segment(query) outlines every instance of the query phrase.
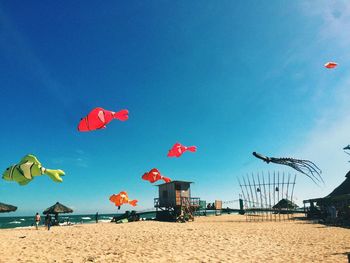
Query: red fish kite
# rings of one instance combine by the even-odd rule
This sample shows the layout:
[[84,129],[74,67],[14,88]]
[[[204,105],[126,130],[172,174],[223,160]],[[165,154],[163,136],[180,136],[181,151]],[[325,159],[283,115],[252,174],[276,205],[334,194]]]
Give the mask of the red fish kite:
[[129,201],[128,194],[124,191],[123,191],[118,194],[114,194],[111,196],[110,196],[109,200],[115,204],[118,208],[119,210],[120,208],[120,206],[124,204],[129,204],[135,207],[137,204],[138,200],[133,200]]
[[167,183],[171,182],[171,179],[167,177],[161,175],[158,169],[154,168],[152,170],[144,174],[142,177],[143,180],[146,180],[152,183],[153,183],[159,180],[163,180]]
[[337,67],[338,64],[335,62],[327,62],[324,66],[329,69],[333,69],[333,68]]
[[174,145],[169,151],[167,156],[170,157],[180,157],[185,151],[196,152],[197,148],[196,146],[191,146],[187,147],[179,143],[175,143]]
[[106,125],[114,119],[117,119],[121,121],[124,121],[128,119],[128,110],[124,109],[118,112],[109,111],[102,108],[95,108],[85,117],[81,119],[78,126],[78,130],[81,132],[91,131],[94,130],[106,128]]

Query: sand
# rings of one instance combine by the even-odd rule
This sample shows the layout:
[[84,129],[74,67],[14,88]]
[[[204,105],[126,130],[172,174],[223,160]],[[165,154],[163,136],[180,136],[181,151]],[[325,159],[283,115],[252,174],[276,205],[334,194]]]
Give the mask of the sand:
[[335,227],[331,227],[299,220],[279,222],[244,222],[245,217],[237,215],[224,215],[220,216],[196,217],[195,222],[181,223],[171,223],[151,221],[144,221],[122,224],[106,223],[53,227],[48,232],[43,226],[38,230],[32,229],[12,229],[0,230],[0,262],[125,262],[268,262],[347,262],[347,252],[350,252],[350,229]]

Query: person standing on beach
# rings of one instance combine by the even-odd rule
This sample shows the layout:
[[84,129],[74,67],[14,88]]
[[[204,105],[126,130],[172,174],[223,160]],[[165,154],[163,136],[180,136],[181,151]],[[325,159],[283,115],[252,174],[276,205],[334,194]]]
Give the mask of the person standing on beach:
[[45,218],[45,223],[47,226],[48,230],[50,230],[51,224],[51,215],[49,214],[47,214]]
[[96,223],[98,223],[98,217],[99,215],[97,211],[95,217]]
[[52,225],[59,225],[58,217],[58,213],[55,214],[54,224]]
[[36,213],[35,218],[35,222],[36,230],[38,230],[38,228],[41,218],[39,214],[40,213]]

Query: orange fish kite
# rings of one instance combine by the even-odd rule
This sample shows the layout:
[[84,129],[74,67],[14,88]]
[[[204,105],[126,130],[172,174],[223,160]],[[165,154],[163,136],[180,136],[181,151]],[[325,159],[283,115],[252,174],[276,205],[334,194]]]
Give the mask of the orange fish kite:
[[335,62],[327,62],[324,66],[329,69],[333,69],[333,68],[337,67],[338,64]]
[[144,174],[142,177],[143,180],[146,180],[152,183],[153,183],[159,180],[163,180],[167,183],[171,182],[171,179],[167,177],[161,175],[158,169],[154,168],[152,170]]
[[137,204],[138,200],[133,200],[129,201],[129,198],[127,192],[123,191],[118,194],[114,194],[111,196],[110,196],[109,200],[115,204],[120,210],[121,205],[125,204],[129,204],[135,207]]

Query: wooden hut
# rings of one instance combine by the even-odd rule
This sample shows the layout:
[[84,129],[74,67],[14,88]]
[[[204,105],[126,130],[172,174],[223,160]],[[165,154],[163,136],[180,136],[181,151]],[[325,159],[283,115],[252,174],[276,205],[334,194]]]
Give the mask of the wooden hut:
[[179,181],[174,181],[158,185],[159,197],[154,199],[154,206],[157,210],[157,214],[156,216],[157,220],[168,221],[181,221],[194,220],[194,212],[199,206],[200,202],[200,198],[195,198],[191,197],[191,193],[190,184],[193,182]]
[[346,179],[328,195],[322,198],[316,198],[303,201],[304,205],[304,209],[307,217],[312,218],[321,218],[325,219],[329,218],[332,213],[330,209],[335,209],[338,213],[338,217],[347,224],[350,224],[350,171],[345,175]]

